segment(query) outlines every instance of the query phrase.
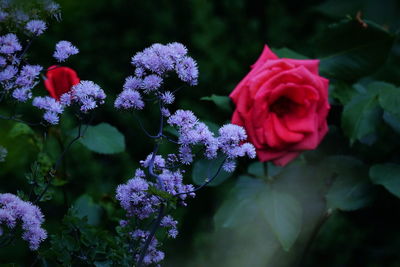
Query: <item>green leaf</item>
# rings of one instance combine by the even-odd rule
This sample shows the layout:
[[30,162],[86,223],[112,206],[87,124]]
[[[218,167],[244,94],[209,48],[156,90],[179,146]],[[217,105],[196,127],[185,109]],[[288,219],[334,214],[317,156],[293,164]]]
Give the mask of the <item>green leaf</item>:
[[392,128],[396,133],[400,134],[400,119],[397,119],[395,116],[390,113],[385,111],[383,114],[383,119],[388,125],[392,127]]
[[333,84],[331,84],[330,89],[329,95],[334,98],[338,100],[342,104],[346,104],[351,101],[354,96],[357,95],[357,91],[351,86],[346,83],[341,82],[337,82]]
[[26,124],[17,122],[19,123],[15,123],[11,130],[10,129],[9,135],[11,138],[15,138],[23,135],[32,136],[34,136],[34,132],[31,127]]
[[87,217],[87,220],[88,224],[93,225],[97,225],[100,223],[100,219],[102,210],[100,206],[95,203],[94,202],[91,196],[85,194],[80,197],[75,201],[74,208],[76,212],[76,216],[80,218]]
[[400,88],[396,88],[394,85],[386,83],[381,83],[376,85],[376,86],[380,86],[379,101],[380,106],[386,111],[397,118],[399,121],[400,119]]
[[252,175],[259,177],[263,177],[264,175],[264,166],[262,162],[257,162],[259,161],[252,163],[248,166],[248,168],[247,172]]
[[370,93],[363,95],[358,95],[352,99],[349,103],[345,105],[342,115],[342,127],[344,132],[350,139],[351,145],[356,140],[360,140],[368,135],[375,133],[378,126],[381,120],[381,110],[378,103],[378,95],[375,93]]
[[265,194],[267,186],[261,179],[254,179],[250,177],[246,176],[240,176],[233,191],[231,193],[229,198],[225,200],[222,206],[218,210],[214,216],[214,222],[216,227],[225,228],[230,228],[240,226],[243,222],[248,223],[248,221],[251,221],[253,216],[260,213],[259,208],[257,204],[257,199],[260,194]]
[[284,58],[299,59],[307,59],[309,58],[305,56],[290,49],[285,47],[277,49],[272,49],[275,54],[280,58]]
[[[192,174],[192,178],[194,183],[198,185],[202,185],[208,180],[213,178],[218,171],[221,165],[224,160],[225,156],[220,155],[215,159],[210,160],[204,159],[199,160],[194,163]],[[220,184],[233,175],[225,171],[221,168],[217,176],[206,186],[216,186]]]
[[[79,140],[84,146],[93,151],[98,153],[105,154],[110,154],[119,153],[125,151],[125,139],[123,135],[114,127],[106,123],[102,123],[95,126],[88,126],[86,131],[82,137]],[[85,129],[86,126],[82,126],[82,129]]]
[[393,194],[400,198],[400,164],[387,163],[385,164],[379,164],[373,165],[370,169],[369,174],[371,179],[373,183],[377,184],[382,185],[389,191]]
[[213,94],[210,96],[206,97],[202,97],[201,100],[210,101],[214,102],[220,109],[225,111],[230,112],[232,111],[231,106],[231,101],[229,97],[227,96],[221,96]]
[[325,162],[327,170],[333,170],[335,175],[333,183],[326,196],[327,204],[329,208],[335,209],[339,209],[347,211],[355,210],[363,207],[369,204],[373,200],[372,185],[369,181],[367,168],[362,162],[352,157],[346,156],[333,156],[328,158]]
[[267,193],[260,195],[258,202],[262,208],[264,216],[285,251],[289,251],[290,249],[297,239],[300,233],[302,225],[302,208],[300,203],[291,195],[277,191],[273,188],[269,187]]
[[375,71],[384,63],[392,47],[394,36],[378,25],[372,22],[366,20],[367,27],[363,27],[361,23],[355,19],[345,19],[339,23],[332,25],[325,35],[322,36],[320,46],[322,50],[322,55],[320,63],[320,71],[322,75],[340,80],[349,81],[354,81]]

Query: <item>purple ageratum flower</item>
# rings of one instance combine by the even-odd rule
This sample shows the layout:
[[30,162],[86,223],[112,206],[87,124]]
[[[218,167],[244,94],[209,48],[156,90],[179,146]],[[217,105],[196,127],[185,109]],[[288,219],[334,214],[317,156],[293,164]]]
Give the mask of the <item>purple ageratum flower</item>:
[[227,155],[228,159],[233,159],[237,157],[242,157],[246,155],[251,158],[255,158],[255,149],[253,145],[249,143],[247,143],[240,145],[240,143],[247,139],[246,133],[243,127],[236,125],[232,124],[228,124],[221,127],[219,131],[220,136],[218,138],[219,146],[223,153]]
[[233,172],[236,168],[236,162],[232,160],[229,160],[225,162],[224,163],[222,167],[226,172]]
[[170,194],[173,195],[179,194],[179,198],[182,200],[181,204],[185,205],[187,204],[182,201],[185,200],[188,196],[193,197],[196,195],[191,191],[193,191],[193,186],[190,184],[186,184],[188,185],[183,184],[183,176],[182,171],[179,170],[175,171],[171,171],[167,169],[163,169],[162,173],[158,176],[163,185],[163,189]]
[[66,93],[71,95],[69,96],[62,96],[64,103],[72,102],[66,100],[71,100],[79,105],[81,111],[86,112],[95,108],[100,104],[103,104],[106,97],[105,93],[98,85],[91,81],[80,81],[80,83],[72,87],[70,92]]
[[171,217],[173,216],[168,215],[164,217],[163,217],[160,224],[163,227],[171,228],[168,231],[168,236],[172,238],[176,238],[177,234],[178,236],[177,226],[178,222]]
[[73,45],[72,44],[71,42],[67,41],[60,41],[56,44],[56,48],[54,53],[53,56],[58,62],[62,62],[72,55],[78,54],[79,52],[78,48]]
[[172,104],[174,102],[175,98],[175,97],[170,91],[167,91],[163,92],[160,96],[161,101],[165,104]]
[[22,238],[29,243],[30,250],[37,250],[41,242],[47,238],[47,233],[41,226],[44,221],[44,217],[42,213],[38,207],[29,202],[21,201],[23,200],[12,194],[7,193],[3,194],[0,194],[0,225],[5,225],[12,230],[16,225],[21,220],[23,233]]
[[20,44],[16,35],[12,33],[10,33],[3,36],[0,36],[0,53],[9,55],[21,50],[22,50],[22,46]]
[[8,81],[14,78],[18,71],[18,69],[14,66],[10,65],[8,66],[0,72],[0,82],[3,82]]
[[32,105],[38,108],[46,111],[43,116],[44,120],[53,125],[58,124],[59,120],[59,115],[63,113],[64,108],[62,104],[54,99],[54,98],[47,96],[43,97],[34,97]]
[[38,77],[43,68],[41,66],[37,65],[26,65],[24,66],[23,66],[15,82],[17,86],[25,87],[29,87],[33,88],[35,84],[35,81]]
[[3,67],[7,65],[7,61],[6,58],[5,58],[2,56],[0,56],[0,67]]
[[124,90],[120,93],[115,101],[114,106],[119,109],[129,109],[131,108],[139,110],[144,108],[144,103],[141,97],[140,93],[135,90],[129,89],[125,89],[127,90]]
[[161,87],[163,80],[160,76],[153,74],[152,74],[145,77],[144,78],[142,82],[141,87],[146,93],[154,91]]
[[[120,201],[120,205],[124,208],[127,213],[127,216],[130,217],[135,216],[142,220],[149,217],[156,212],[157,208],[160,204],[160,200],[154,195],[150,195],[147,191],[152,184],[148,182],[141,177],[136,176],[129,180],[126,184],[122,184],[117,187],[116,193],[116,199]],[[138,173],[141,175],[141,172]]]
[[[157,169],[161,169],[165,168],[166,162],[165,164],[165,159],[160,155],[156,155],[154,158],[153,166]],[[152,162],[153,157],[153,153],[150,153],[145,160],[140,161],[141,166],[145,168],[148,168],[150,165],[151,160]]]
[[44,21],[40,20],[31,20],[26,24],[25,29],[27,30],[36,36],[43,34],[43,33],[47,28],[46,24]]
[[23,87],[21,88],[16,88],[13,92],[12,94],[13,98],[20,102],[25,102],[32,97],[31,87]]
[[183,81],[188,83],[192,86],[197,85],[199,72],[198,69],[197,64],[192,57],[184,57],[176,66],[176,71],[178,75],[179,78]]
[[184,110],[177,110],[174,114],[170,116],[167,122],[172,126],[175,126],[183,128],[188,127],[192,127],[196,124],[198,120],[196,116],[194,115],[192,111]]
[[125,79],[125,82],[123,86],[123,90],[127,90],[128,89],[132,90],[141,89],[142,87],[142,79],[136,77],[130,76]]
[[[156,237],[152,237],[154,238],[151,240],[146,253],[145,257],[143,258],[143,262],[145,265],[149,265],[158,263],[163,260],[165,256],[163,252],[157,249],[158,245],[159,247],[158,241]],[[141,247],[143,246],[146,241],[146,240],[150,233],[149,231],[145,231],[138,229],[133,232],[131,236],[135,240],[140,241],[140,247],[137,251],[139,252],[135,254],[135,259],[138,260],[140,256]]]
[[168,108],[163,107],[162,109],[161,107],[161,115],[165,117],[169,117],[171,114]]

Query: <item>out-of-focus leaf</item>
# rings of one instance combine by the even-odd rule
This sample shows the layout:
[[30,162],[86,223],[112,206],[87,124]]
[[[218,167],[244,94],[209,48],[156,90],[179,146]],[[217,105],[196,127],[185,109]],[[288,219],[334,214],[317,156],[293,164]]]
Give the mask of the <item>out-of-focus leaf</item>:
[[34,132],[30,126],[26,124],[17,122],[19,123],[15,123],[11,130],[10,129],[9,135],[11,138],[15,138],[23,135],[34,136]]
[[97,225],[100,223],[101,211],[102,211],[100,206],[95,203],[94,202],[92,198],[88,195],[83,195],[80,197],[75,201],[74,208],[78,217],[81,218],[86,216],[88,224],[93,225]]
[[[95,126],[87,126],[87,130],[84,134],[79,140],[84,146],[93,151],[98,153],[105,154],[111,154],[123,152],[125,149],[125,137],[114,127],[106,123],[102,123]],[[76,129],[73,135],[77,134]],[[85,129],[85,124],[81,129]]]
[[265,193],[267,185],[260,179],[254,179],[247,176],[240,176],[233,191],[229,198],[223,204],[218,210],[214,216],[214,222],[217,227],[228,228],[240,225],[245,220],[251,221],[251,217],[259,213],[259,207],[257,203],[257,199],[259,195]]
[[373,165],[370,169],[369,174],[371,179],[373,183],[377,184],[382,185],[390,192],[398,197],[400,197],[400,164],[387,163],[385,164],[379,164]]
[[290,249],[297,239],[300,233],[302,224],[302,213],[303,213],[301,205],[292,195],[280,192],[269,186],[265,194],[259,194],[258,202],[264,214],[264,216],[285,251],[289,251]]
[[373,200],[372,185],[369,181],[367,168],[360,160],[347,156],[333,156],[325,161],[326,168],[334,171],[334,181],[326,196],[328,207],[334,209],[339,209],[347,211],[355,210],[363,207],[369,204]]
[[[193,168],[192,173],[192,177],[194,184],[201,185],[205,183],[207,179],[209,180],[213,178],[217,172],[225,158],[223,155],[219,155],[216,159],[209,160],[205,159],[201,159],[195,162]],[[221,168],[218,174],[207,186],[215,186],[220,184],[233,175],[225,171]]]
[[299,59],[307,59],[309,58],[305,56],[290,49],[285,47],[277,49],[272,49],[275,54],[280,58],[284,58]]
[[8,153],[7,149],[2,146],[0,146],[0,162],[4,162],[6,158]]
[[381,114],[382,112],[379,106],[377,93],[369,93],[362,95],[358,95],[352,99],[349,103],[345,105],[342,115],[342,126],[344,133],[350,138],[350,143],[354,143],[355,140],[360,140],[370,134],[374,134],[381,119]]
[[248,168],[247,172],[252,175],[259,177],[263,177],[264,175],[264,166],[262,162],[257,162],[259,161],[252,163],[251,163]]
[[383,114],[383,120],[389,125],[393,128],[393,130],[399,134],[400,134],[400,119],[398,119],[393,115],[390,113],[385,111]]
[[321,74],[328,77],[346,81],[354,81],[377,70],[385,61],[393,44],[394,36],[378,25],[369,21],[365,21],[366,27],[361,23],[355,19],[346,19],[336,24],[332,25],[325,35],[321,39],[320,45],[322,52],[320,67]]
[[382,108],[394,116],[399,120],[400,120],[400,88],[396,88],[394,85],[386,83],[381,82],[381,83],[375,85],[380,88],[379,97],[379,103]]
[[338,100],[342,104],[346,104],[351,101],[354,96],[357,95],[357,92],[353,87],[346,83],[340,82],[339,82],[332,84],[330,87],[330,97],[332,97]]
[[232,102],[228,96],[221,96],[213,94],[210,96],[206,97],[202,97],[201,100],[210,101],[211,101],[217,105],[220,109],[225,111],[230,112],[232,111],[230,103]]

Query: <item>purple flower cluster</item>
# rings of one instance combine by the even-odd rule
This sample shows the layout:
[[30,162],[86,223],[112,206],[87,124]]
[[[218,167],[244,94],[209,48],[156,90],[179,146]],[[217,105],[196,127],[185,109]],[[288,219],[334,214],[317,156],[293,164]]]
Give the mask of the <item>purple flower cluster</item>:
[[80,83],[72,87],[70,92],[66,93],[61,96],[60,101],[64,106],[68,106],[74,103],[79,104],[81,112],[87,112],[96,108],[100,104],[104,104],[104,100],[106,96],[104,92],[100,87],[100,86],[91,81],[80,81]]
[[[173,103],[175,98],[172,92],[163,90],[162,88],[166,75],[171,72],[175,72],[182,81],[192,86],[197,84],[198,76],[198,70],[197,65],[193,58],[187,56],[187,50],[185,46],[179,43],[170,43],[166,45],[155,44],[134,55],[131,62],[135,68],[135,76],[130,76],[126,79],[122,92],[117,98],[115,102],[115,107],[119,109],[143,109],[144,105],[140,92],[147,94],[154,93],[162,101],[165,106]],[[164,116],[170,112],[164,110]]]
[[59,41],[56,45],[55,51],[53,55],[53,56],[58,62],[62,62],[64,61],[72,55],[78,54],[79,52],[78,48],[73,45],[72,44],[71,42],[67,41]]
[[[22,221],[22,228],[24,232],[22,236],[23,239],[28,242],[31,250],[37,250],[41,242],[47,238],[47,233],[41,226],[44,221],[44,217],[42,213],[38,207],[29,202],[21,201],[23,200],[12,194],[7,193],[3,194],[0,194],[0,226],[5,225],[11,229],[15,228],[17,222]],[[0,236],[2,231],[1,229]]]
[[199,122],[195,115],[191,111],[183,110],[177,110],[174,114],[169,117],[168,122],[172,127],[177,127],[179,135],[178,143],[180,144],[179,155],[181,162],[185,164],[189,164],[193,162],[194,156],[192,152],[192,146],[197,145],[205,145],[205,151],[204,156],[209,159],[216,158],[219,150],[226,155],[226,160],[223,166],[224,170],[228,172],[233,172],[235,168],[234,158],[246,156],[254,159],[256,155],[254,146],[249,143],[240,144],[247,139],[247,135],[242,127],[236,125],[230,124],[225,125],[220,128],[218,137],[214,137],[214,135],[204,123]]
[[25,29],[29,31],[31,33],[36,36],[38,36],[44,33],[44,32],[47,28],[46,24],[44,21],[40,20],[31,20],[26,24]]
[[[165,254],[161,251],[156,248],[159,246],[158,240],[154,237],[153,237],[147,250],[147,252],[143,260],[144,265],[156,264],[163,260],[165,256]],[[141,242],[140,243],[140,249],[144,244],[149,235],[149,231],[144,231],[139,229],[134,231],[131,235],[133,239],[133,240]],[[138,252],[135,256],[135,259],[138,260],[140,256]]]
[[58,124],[59,120],[59,117],[62,113],[64,109],[63,105],[51,97],[48,96],[44,97],[35,97],[32,104],[37,108],[45,110],[43,117],[48,123],[53,124],[53,125]]

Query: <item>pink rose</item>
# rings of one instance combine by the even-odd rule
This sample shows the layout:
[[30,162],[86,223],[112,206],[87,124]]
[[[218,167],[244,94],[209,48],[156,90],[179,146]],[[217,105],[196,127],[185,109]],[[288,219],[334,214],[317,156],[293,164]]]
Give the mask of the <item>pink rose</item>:
[[318,74],[318,68],[319,60],[300,60],[284,58],[278,58],[266,45],[261,55],[245,78],[239,83],[230,96],[236,106],[232,119],[232,123],[242,126],[247,130],[249,140],[256,147],[257,155],[260,161],[273,161],[275,165],[283,166],[298,156],[301,151],[315,149],[326,134],[328,130],[326,119],[330,108],[328,101],[328,87],[329,81]]

